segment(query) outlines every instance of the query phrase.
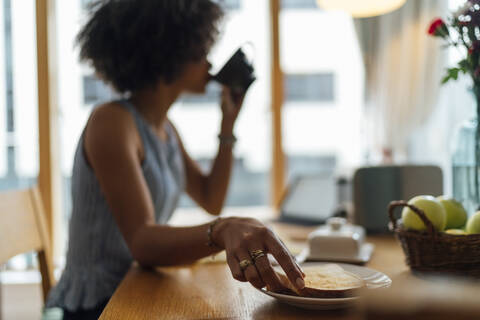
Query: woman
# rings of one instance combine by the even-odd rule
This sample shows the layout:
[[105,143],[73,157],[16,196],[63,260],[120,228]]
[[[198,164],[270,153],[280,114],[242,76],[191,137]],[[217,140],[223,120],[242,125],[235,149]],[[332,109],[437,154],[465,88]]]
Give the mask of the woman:
[[133,260],[146,267],[186,264],[225,249],[232,276],[239,281],[248,281],[257,288],[267,285],[274,290],[283,288],[265,253],[271,253],[286,272],[290,280],[300,288],[304,287],[303,274],[279,239],[267,228],[256,219],[232,218],[217,219],[210,223],[193,227],[172,227],[165,224],[176,207],[180,195],[184,190],[200,206],[212,215],[219,215],[225,200],[232,164],[233,130],[244,96],[232,95],[228,88],[224,88],[221,97],[222,118],[218,151],[209,175],[204,174],[188,154],[167,114],[170,107],[183,92],[202,93],[210,79],[207,55],[217,34],[217,25],[223,14],[221,8],[211,0],[104,0],[92,6],[93,15],[78,35],[81,59],[90,63],[100,77],[129,98],[100,105],[92,113],[80,139],[75,156],[72,180],[73,210],[70,223],[69,244],[66,268],[58,284],[50,294],[47,306],[64,308],[65,319],[97,319],[111,295],[128,270]]

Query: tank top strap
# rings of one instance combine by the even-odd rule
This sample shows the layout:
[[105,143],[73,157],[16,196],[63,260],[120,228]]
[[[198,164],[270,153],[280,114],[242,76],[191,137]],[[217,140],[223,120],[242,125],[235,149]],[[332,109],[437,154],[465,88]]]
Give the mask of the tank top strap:
[[165,125],[164,127],[166,131],[168,144],[173,144],[171,143],[177,142],[177,135],[175,130],[170,120],[167,120]]
[[144,146],[144,148],[146,148],[148,143],[148,132],[149,128],[140,114],[132,103],[126,99],[116,101],[123,107],[128,111],[129,111],[134,119],[136,126],[142,140],[142,142]]
[[176,134],[172,126],[168,120],[164,126],[167,136],[166,141],[160,140],[152,130],[152,129],[149,125],[144,118],[130,101],[125,99],[117,101],[130,112],[134,118],[135,122],[143,143],[145,148],[148,143],[149,147],[157,146],[161,149],[166,147],[170,147],[176,143]]

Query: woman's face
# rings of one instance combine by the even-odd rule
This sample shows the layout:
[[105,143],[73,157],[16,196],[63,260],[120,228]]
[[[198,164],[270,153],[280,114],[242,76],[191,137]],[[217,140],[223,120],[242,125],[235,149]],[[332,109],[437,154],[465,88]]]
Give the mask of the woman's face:
[[185,67],[184,71],[181,78],[183,85],[185,91],[191,93],[205,93],[207,83],[210,81],[211,77],[209,73],[211,66],[210,62],[205,57],[197,61],[188,63]]

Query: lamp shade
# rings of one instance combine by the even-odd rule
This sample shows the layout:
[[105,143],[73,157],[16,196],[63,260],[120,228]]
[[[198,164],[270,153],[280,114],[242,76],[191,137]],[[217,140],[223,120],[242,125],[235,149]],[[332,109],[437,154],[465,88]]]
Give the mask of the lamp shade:
[[317,0],[318,5],[322,8],[328,10],[340,10],[345,11],[351,15],[356,18],[362,18],[376,16],[384,14],[395,10],[401,7],[407,0]]

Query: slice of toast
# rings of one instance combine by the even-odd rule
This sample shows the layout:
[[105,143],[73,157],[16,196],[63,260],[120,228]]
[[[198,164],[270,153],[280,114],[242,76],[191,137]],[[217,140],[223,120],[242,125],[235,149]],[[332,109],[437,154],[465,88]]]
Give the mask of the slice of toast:
[[340,266],[336,264],[324,264],[324,265],[305,267],[303,270],[306,275],[304,279],[305,283],[305,288],[300,290],[293,286],[284,273],[278,273],[278,275],[283,284],[287,289],[279,293],[291,294],[305,297],[326,298],[343,298],[355,295],[355,291],[363,287],[365,284],[363,279],[356,275],[346,271]]

